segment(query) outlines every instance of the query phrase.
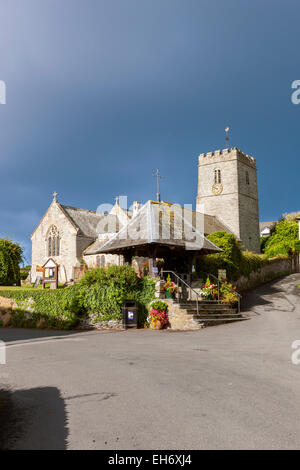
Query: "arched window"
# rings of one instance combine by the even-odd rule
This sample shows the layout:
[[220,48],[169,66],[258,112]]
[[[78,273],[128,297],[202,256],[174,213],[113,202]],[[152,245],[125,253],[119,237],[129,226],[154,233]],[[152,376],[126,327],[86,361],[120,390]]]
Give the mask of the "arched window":
[[246,184],[249,185],[250,183],[249,177],[249,173],[250,172],[246,171]]
[[59,232],[56,226],[52,225],[48,231],[47,238],[48,256],[59,256],[60,254],[60,237]]
[[100,267],[100,257],[98,254],[96,257],[96,266],[99,267]]
[[100,263],[101,267],[105,267],[105,256],[103,255],[102,254]]
[[217,184],[221,183],[221,170],[219,169],[215,169],[214,172],[214,180],[215,184]]

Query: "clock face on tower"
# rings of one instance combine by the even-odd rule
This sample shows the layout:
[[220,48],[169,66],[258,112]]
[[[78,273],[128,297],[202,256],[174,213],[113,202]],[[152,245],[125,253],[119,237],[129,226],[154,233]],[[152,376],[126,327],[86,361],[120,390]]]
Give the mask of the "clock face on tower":
[[214,183],[212,187],[212,191],[214,195],[218,195],[222,193],[223,189],[223,187],[221,183]]

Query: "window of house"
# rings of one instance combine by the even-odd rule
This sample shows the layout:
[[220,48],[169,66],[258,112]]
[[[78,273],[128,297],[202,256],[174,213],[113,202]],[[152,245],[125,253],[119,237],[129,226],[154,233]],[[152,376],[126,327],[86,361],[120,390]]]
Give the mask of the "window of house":
[[219,169],[215,169],[214,172],[214,180],[215,184],[217,184],[221,183],[221,170]]
[[101,266],[101,267],[105,267],[105,257],[103,254],[101,257],[101,262],[100,260]]
[[48,255],[49,256],[59,256],[60,254],[60,237],[59,232],[56,226],[52,225],[48,231],[47,239]]

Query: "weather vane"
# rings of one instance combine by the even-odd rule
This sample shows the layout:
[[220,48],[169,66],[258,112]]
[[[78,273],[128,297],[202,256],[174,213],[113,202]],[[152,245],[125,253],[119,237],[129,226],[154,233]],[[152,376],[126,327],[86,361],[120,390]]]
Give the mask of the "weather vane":
[[156,194],[157,202],[160,202],[160,198],[159,183],[159,179],[163,178],[164,177],[159,174],[159,170],[157,169],[155,174],[151,175],[156,178],[157,192]]
[[226,147],[228,150],[229,142],[229,137],[228,133],[230,128],[228,127],[226,127],[225,130],[225,135]]

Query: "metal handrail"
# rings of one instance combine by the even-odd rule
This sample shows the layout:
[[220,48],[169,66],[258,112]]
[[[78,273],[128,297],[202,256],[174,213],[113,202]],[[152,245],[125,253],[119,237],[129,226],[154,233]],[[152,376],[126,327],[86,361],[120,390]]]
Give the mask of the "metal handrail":
[[[198,300],[199,295],[197,291],[195,290],[181,278],[178,275],[178,274],[173,271],[169,271],[161,270],[160,272],[161,278],[163,273],[170,273],[172,274],[182,283],[191,291],[189,292],[193,291],[196,295],[196,300],[197,314],[199,313],[199,309]],[[178,299],[178,302],[180,302],[180,299]]]
[[204,272],[204,274],[215,279],[218,283],[218,303],[220,303],[219,300],[219,291],[220,293],[219,285],[220,283],[225,285],[227,289],[234,293],[238,296],[238,313],[240,313],[241,298],[242,298],[241,294],[237,292],[237,291],[233,289],[224,282],[223,281],[219,279],[215,276],[211,274]]
[[[216,301],[213,300],[209,301],[205,301],[208,302],[212,302],[210,303],[216,302],[220,305],[220,283],[226,285],[226,288],[233,293],[235,293],[238,297],[238,313],[240,313],[241,307],[241,298],[242,296],[237,291],[233,289],[224,282],[219,279],[215,276],[211,274],[207,273],[204,272],[204,274],[215,279],[217,281],[218,285],[218,300]],[[160,273],[161,279],[163,273],[170,273],[172,274],[182,283],[190,290],[190,294],[192,290],[196,295],[196,297],[197,315],[199,312],[199,296],[198,292],[194,289],[186,282],[176,273],[173,271],[166,270],[161,270]],[[180,302],[180,298],[178,298],[178,302]]]

